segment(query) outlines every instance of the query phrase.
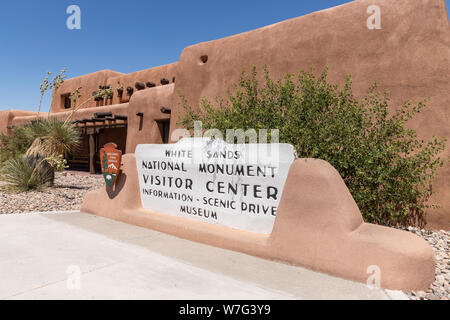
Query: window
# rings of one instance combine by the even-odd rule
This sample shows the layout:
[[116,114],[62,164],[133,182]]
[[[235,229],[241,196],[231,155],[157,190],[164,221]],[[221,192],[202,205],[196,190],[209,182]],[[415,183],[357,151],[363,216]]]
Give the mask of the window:
[[161,137],[163,144],[167,144],[169,143],[170,125],[170,119],[166,119],[168,120],[163,120],[157,121],[157,122],[161,136]]
[[68,94],[62,96],[64,105],[65,110],[66,109],[70,109],[71,107],[71,102],[70,95]]

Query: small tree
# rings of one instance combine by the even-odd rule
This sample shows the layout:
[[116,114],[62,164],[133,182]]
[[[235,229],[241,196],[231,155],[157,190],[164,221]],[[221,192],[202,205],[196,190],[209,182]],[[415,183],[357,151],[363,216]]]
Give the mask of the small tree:
[[404,127],[405,123],[421,111],[425,106],[425,101],[413,106],[409,101],[393,113],[389,112],[389,93],[380,94],[374,86],[370,88],[366,97],[357,100],[352,93],[352,80],[350,75],[342,88],[327,82],[327,69],[317,78],[314,71],[302,72],[296,76],[288,74],[281,80],[275,81],[271,79],[266,67],[264,71],[264,84],[258,84],[256,68],[249,75],[244,71],[238,84],[229,92],[227,99],[217,98],[215,105],[207,99],[201,99],[198,107],[192,108],[182,96],[184,112],[179,123],[192,130],[194,121],[202,121],[204,130],[218,129],[225,135],[226,129],[279,129],[281,142],[293,144],[300,158],[319,158],[327,161],[338,170],[356,201],[366,221],[391,226],[416,224],[423,225],[425,221],[425,210],[435,205],[427,203],[432,193],[432,182],[436,175],[436,170],[444,164],[438,155],[445,148],[446,140],[435,138],[426,142],[417,137],[416,131]]

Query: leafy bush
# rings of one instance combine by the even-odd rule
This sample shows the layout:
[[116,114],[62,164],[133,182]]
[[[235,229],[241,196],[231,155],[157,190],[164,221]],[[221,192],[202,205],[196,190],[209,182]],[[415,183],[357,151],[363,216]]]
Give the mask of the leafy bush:
[[41,157],[31,157],[23,155],[16,158],[6,161],[0,172],[0,176],[3,181],[7,183],[6,188],[10,190],[22,192],[41,188],[46,186],[50,186],[53,184],[54,176],[54,169],[46,160]]
[[357,100],[352,93],[352,81],[350,75],[343,87],[327,83],[327,70],[317,77],[314,71],[302,72],[296,76],[288,74],[281,80],[275,81],[271,79],[266,68],[264,74],[264,84],[259,84],[255,67],[252,73],[248,74],[244,71],[238,84],[228,94],[228,99],[217,98],[215,105],[206,99],[202,99],[197,108],[191,108],[183,97],[184,112],[179,123],[192,130],[194,121],[202,121],[204,130],[219,129],[225,137],[226,129],[280,129],[280,142],[293,144],[300,158],[319,158],[327,161],[338,170],[356,201],[366,221],[391,226],[416,224],[423,225],[425,221],[425,211],[432,206],[428,201],[432,193],[432,181],[443,162],[437,155],[445,148],[446,140],[435,138],[427,142],[418,138],[415,131],[404,127],[405,123],[425,108],[426,100],[415,106],[408,102],[392,114],[389,110],[389,93],[380,94],[374,85],[365,97]]

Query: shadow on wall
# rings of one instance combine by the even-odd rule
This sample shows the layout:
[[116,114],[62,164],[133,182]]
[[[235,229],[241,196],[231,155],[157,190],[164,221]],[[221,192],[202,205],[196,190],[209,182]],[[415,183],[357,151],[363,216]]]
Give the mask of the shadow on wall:
[[127,175],[121,171],[117,181],[114,188],[113,189],[105,187],[107,194],[110,200],[114,199],[122,190],[125,185],[127,179]]

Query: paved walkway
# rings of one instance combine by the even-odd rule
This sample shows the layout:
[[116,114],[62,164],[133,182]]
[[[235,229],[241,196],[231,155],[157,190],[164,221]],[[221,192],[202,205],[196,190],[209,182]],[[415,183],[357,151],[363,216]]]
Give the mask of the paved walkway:
[[381,290],[371,290],[363,285],[280,263],[268,261],[242,254],[187,241],[149,230],[78,212],[66,213],[42,213],[7,215],[0,215],[0,299],[257,299],[389,299],[406,297],[400,292],[389,292]]

